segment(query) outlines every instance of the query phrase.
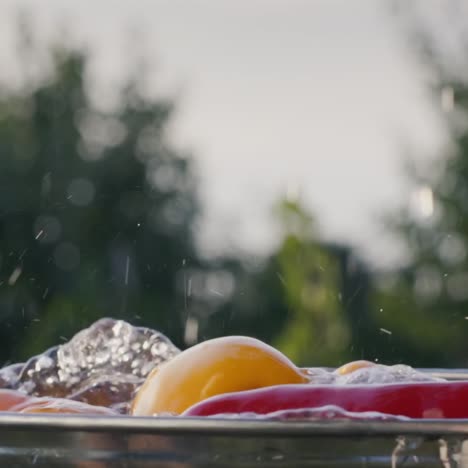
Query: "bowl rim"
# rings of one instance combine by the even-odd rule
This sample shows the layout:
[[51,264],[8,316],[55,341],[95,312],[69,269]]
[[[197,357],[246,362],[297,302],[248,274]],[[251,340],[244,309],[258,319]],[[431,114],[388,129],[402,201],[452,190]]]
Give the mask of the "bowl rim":
[[414,435],[439,436],[450,435],[468,435],[468,419],[443,419],[368,421],[370,420],[346,420],[340,419],[316,421],[280,421],[244,419],[228,419],[212,417],[207,418],[193,417],[159,417],[109,416],[41,414],[21,414],[5,413],[0,416],[0,431],[50,431],[101,432],[124,433],[128,435],[141,433],[166,435],[243,436],[249,437],[268,436],[280,437],[321,436],[381,436]]

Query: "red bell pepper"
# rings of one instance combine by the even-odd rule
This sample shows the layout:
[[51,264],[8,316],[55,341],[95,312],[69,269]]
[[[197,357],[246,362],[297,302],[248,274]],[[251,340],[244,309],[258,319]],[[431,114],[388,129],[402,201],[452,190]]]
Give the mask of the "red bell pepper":
[[184,416],[206,416],[220,414],[254,413],[263,415],[283,410],[318,408],[331,405],[336,406],[346,411],[358,413],[371,411],[391,415],[430,419],[447,418],[468,418],[468,382],[433,382],[429,383],[380,384],[372,385],[350,385],[346,386],[305,384],[297,385],[284,385],[219,395],[199,402],[183,413]]

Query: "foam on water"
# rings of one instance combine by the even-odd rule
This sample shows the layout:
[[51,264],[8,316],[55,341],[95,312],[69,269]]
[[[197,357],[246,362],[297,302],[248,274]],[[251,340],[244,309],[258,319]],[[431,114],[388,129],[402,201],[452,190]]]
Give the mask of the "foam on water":
[[[100,320],[77,334],[67,343],[54,347],[22,364],[17,364],[0,369],[0,388],[16,389],[35,396],[63,397],[96,405],[113,407],[125,414],[136,390],[154,368],[171,359],[180,352],[167,337],[157,331],[141,327],[135,327],[123,321],[106,318]],[[303,369],[310,379],[311,384],[333,384],[338,385],[371,384],[385,384],[409,382],[434,382],[443,380],[401,364],[392,366],[376,364],[341,375],[336,371],[330,371],[320,368]],[[294,419],[325,419],[334,418],[357,419],[378,419],[390,417],[376,413],[353,414],[336,407],[326,407],[321,408],[294,410],[289,410],[255,418],[289,420]],[[246,417],[245,413],[234,417]]]
[[46,396],[65,397],[89,403],[107,406],[124,405],[130,401],[135,390],[154,368],[172,358],[180,352],[167,337],[156,331],[146,328],[133,326],[123,321],[105,318],[98,321],[88,328],[79,332],[68,343],[49,349],[44,353],[30,359],[27,363],[8,367],[0,371],[0,385],[4,388],[13,388],[35,396]]
[[398,364],[393,366],[377,365],[358,369],[348,374],[342,375],[334,374],[335,378],[334,383],[346,385],[357,384],[381,384],[413,382],[430,382],[445,381],[442,379],[434,377],[429,374],[421,372],[407,365]]
[[281,410],[265,414],[259,414],[250,412],[236,413],[225,413],[208,416],[209,418],[246,419],[268,420],[275,421],[301,421],[345,419],[346,420],[363,420],[386,421],[390,420],[397,421],[402,421],[409,420],[409,418],[402,416],[389,415],[373,411],[361,412],[360,413],[347,411],[335,405],[327,405],[322,407],[312,408],[306,408]]

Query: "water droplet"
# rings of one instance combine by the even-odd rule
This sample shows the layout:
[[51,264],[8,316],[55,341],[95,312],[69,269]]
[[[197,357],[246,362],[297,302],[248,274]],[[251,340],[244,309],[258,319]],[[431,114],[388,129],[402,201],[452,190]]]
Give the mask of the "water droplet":
[[441,106],[443,111],[445,112],[449,112],[453,110],[455,101],[455,99],[454,101],[455,95],[453,87],[449,86],[442,87],[440,99],[441,97]]
[[90,204],[94,198],[95,194],[95,187],[93,183],[88,179],[84,178],[76,178],[71,181],[68,187],[67,192],[67,200],[68,198],[73,205],[81,207],[86,206]]
[[55,242],[59,239],[62,232],[62,226],[60,222],[57,218],[53,216],[41,215],[36,218],[33,231],[36,240],[42,244],[47,243],[51,243]]
[[13,286],[17,281],[21,275],[22,271],[22,268],[18,266],[19,267],[16,267],[10,276],[8,280],[8,284],[11,286]]

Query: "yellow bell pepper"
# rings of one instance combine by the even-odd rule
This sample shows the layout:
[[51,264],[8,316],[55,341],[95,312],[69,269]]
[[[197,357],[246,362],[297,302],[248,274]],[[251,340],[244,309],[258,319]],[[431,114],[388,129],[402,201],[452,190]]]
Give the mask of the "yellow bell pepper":
[[215,395],[283,384],[296,384],[309,382],[307,376],[279,351],[257,339],[240,336],[231,336],[208,340],[184,351],[152,372],[138,392],[132,404],[131,413],[137,416],[146,416],[163,413],[179,414],[194,404]]

